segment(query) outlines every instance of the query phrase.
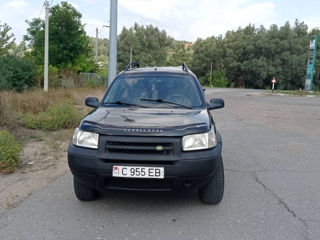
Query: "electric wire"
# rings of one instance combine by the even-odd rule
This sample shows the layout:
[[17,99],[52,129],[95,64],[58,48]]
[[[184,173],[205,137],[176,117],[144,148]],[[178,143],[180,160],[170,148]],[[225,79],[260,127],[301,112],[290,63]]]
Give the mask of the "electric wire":
[[40,18],[40,14],[41,15],[45,5],[45,3],[43,3],[42,7],[38,16],[38,18]]

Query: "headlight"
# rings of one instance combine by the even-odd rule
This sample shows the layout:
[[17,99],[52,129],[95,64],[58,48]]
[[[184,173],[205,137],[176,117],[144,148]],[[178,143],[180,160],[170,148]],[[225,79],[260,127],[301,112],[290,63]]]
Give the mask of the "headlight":
[[98,149],[98,144],[99,134],[91,132],[83,131],[78,128],[76,128],[72,139],[72,143],[76,146],[85,147],[87,148]]
[[182,141],[183,151],[189,151],[196,150],[207,149],[215,147],[217,144],[217,140],[216,135],[214,129],[214,127],[212,127],[210,131],[206,133],[199,134],[187,135],[182,138]]

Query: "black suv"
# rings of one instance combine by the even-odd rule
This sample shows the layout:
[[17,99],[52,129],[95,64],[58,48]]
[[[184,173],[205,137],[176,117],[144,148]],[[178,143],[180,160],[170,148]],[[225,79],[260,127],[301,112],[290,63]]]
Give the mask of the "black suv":
[[224,107],[224,101],[220,99],[211,99],[210,103],[205,102],[204,91],[197,78],[184,64],[180,67],[166,67],[140,68],[138,63],[130,63],[114,80],[101,101],[93,97],[86,98],[85,105],[96,108],[86,116],[75,131],[68,150],[68,161],[70,169],[74,176],[74,187],[76,198],[85,201],[95,200],[100,192],[104,192],[112,189],[131,190],[166,191],[192,189],[198,189],[200,199],[206,203],[218,204],[222,199],[224,190],[224,169],[221,155],[222,145],[222,140],[211,115],[210,110]]

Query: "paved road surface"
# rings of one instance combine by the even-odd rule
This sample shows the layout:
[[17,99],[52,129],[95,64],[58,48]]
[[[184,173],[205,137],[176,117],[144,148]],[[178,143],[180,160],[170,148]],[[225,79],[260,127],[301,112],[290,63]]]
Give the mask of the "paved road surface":
[[224,199],[220,205],[214,206],[205,205],[200,202],[195,192],[183,194],[168,194],[113,192],[94,202],[86,203],[76,200],[73,193],[72,177],[69,173],[29,197],[19,206],[0,216],[0,239],[6,240],[17,239],[78,239],[221,239],[225,240],[252,239],[288,239],[293,240],[312,239],[316,240],[320,238],[320,98],[264,96],[260,95],[261,91],[226,89],[208,89],[206,93],[207,97],[223,97],[226,102],[226,109],[215,111],[215,118],[224,140],[223,154],[226,171],[226,182]]

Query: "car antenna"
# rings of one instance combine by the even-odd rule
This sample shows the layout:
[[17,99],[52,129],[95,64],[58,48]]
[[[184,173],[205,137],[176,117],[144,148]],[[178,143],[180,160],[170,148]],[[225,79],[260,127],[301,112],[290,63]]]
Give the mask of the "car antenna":
[[140,66],[139,62],[131,62],[124,68],[124,72],[125,72],[131,69],[132,68],[140,68]]
[[186,72],[188,72],[189,69],[188,68],[186,64],[184,62],[182,65],[182,70]]

